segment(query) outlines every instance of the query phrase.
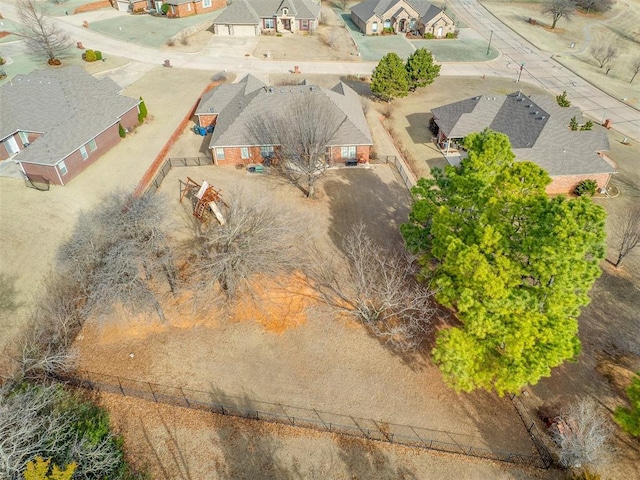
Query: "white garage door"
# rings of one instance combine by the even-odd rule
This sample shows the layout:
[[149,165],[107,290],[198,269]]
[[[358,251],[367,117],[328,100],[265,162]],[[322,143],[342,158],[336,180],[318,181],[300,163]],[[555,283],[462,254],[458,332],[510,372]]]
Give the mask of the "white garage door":
[[233,25],[232,27],[233,35],[238,36],[256,36],[256,31],[257,29],[255,25]]
[[215,25],[215,30],[216,35],[224,36],[228,36],[230,35],[229,30],[229,26],[222,24],[219,24]]

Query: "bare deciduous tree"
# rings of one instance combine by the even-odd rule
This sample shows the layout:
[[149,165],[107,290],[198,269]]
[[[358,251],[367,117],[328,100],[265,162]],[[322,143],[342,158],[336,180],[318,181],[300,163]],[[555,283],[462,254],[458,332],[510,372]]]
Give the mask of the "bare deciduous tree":
[[334,4],[338,9],[339,7],[342,11],[346,11],[348,6],[349,0],[336,0]]
[[629,82],[630,83],[632,83],[637,75],[640,71],[640,56],[637,56],[632,60],[631,65],[631,69],[633,73],[633,74]]
[[286,102],[287,110],[285,114],[276,115],[269,112],[254,116],[249,122],[248,128],[257,146],[274,146],[277,159],[274,167],[301,188],[308,197],[314,198],[316,182],[326,170],[327,162],[325,155],[326,149],[344,119],[344,115],[333,103],[328,101],[321,89],[309,87],[292,102]]
[[421,344],[431,327],[431,319],[435,311],[431,291],[415,280],[420,269],[406,253],[388,251],[375,244],[366,234],[362,225],[358,225],[345,240],[344,246],[345,258],[338,262],[326,257],[323,262],[319,262],[312,276],[314,287],[327,303],[338,311],[349,314],[365,325],[375,336],[398,351],[407,352],[414,350]]
[[58,256],[58,266],[64,276],[74,281],[85,294],[87,301],[85,307],[87,313],[109,313],[114,305],[119,305],[131,312],[137,312],[149,307],[154,308],[161,319],[165,317],[153,286],[158,286],[154,281],[159,278],[165,279],[172,293],[176,292],[176,274],[171,250],[163,226],[166,209],[160,198],[149,194],[139,197],[120,191],[105,196],[94,210],[82,214],[71,237],[61,246]]
[[550,15],[552,18],[552,22],[551,29],[554,29],[557,23],[560,18],[565,18],[566,20],[570,20],[576,9],[576,3],[572,0],[546,0],[542,8],[541,13]]
[[33,0],[17,0],[17,6],[20,19],[24,27],[23,31],[19,34],[24,38],[28,47],[36,54],[46,56],[50,64],[56,64],[59,56],[72,45],[71,44],[68,34],[58,27],[45,12],[40,4]]
[[46,451],[52,454],[60,454],[64,453],[65,448],[59,440],[71,428],[71,418],[65,415],[55,415],[45,412],[53,412],[60,395],[59,389],[54,386],[37,386],[26,385],[22,388],[12,391],[10,384],[6,384],[0,388],[0,477],[9,479],[22,478],[22,472],[27,464],[34,456]]
[[615,227],[618,239],[617,259],[613,266],[618,267],[627,255],[640,245],[640,206],[634,205],[626,210],[623,216],[617,220]]
[[618,51],[616,47],[608,43],[599,43],[591,46],[589,50],[591,56],[595,59],[601,69],[606,66],[614,59],[618,56]]
[[599,409],[597,403],[589,397],[577,401],[569,405],[566,414],[562,415],[563,423],[563,428],[558,428],[558,423],[551,429],[552,436],[559,448],[559,460],[561,465],[568,468],[581,466],[592,462],[607,452],[607,442],[613,430],[612,424]]
[[191,282],[202,287],[219,286],[225,293],[228,299],[242,292],[250,292],[251,282],[257,274],[272,277],[292,272],[302,266],[307,261],[305,244],[310,235],[310,221],[296,213],[263,197],[252,196],[246,192],[236,191],[226,196],[228,207],[224,210],[225,224],[221,225],[214,221],[203,224],[193,220],[193,234],[187,246],[189,254],[187,273],[191,278]]

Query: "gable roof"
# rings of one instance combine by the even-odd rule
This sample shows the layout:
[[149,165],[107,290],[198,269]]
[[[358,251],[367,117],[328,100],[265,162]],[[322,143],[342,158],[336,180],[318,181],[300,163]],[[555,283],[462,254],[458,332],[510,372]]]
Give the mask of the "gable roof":
[[290,16],[305,20],[314,20],[319,17],[321,6],[312,0],[235,0],[231,5],[227,6],[218,17],[214,20],[213,24],[249,24],[254,25],[259,24],[262,18],[273,18],[282,11],[282,8],[288,8]]
[[336,121],[335,132],[328,145],[372,145],[372,140],[357,93],[341,82],[330,90],[304,83],[296,86],[268,87],[250,74],[235,84],[224,84],[211,91],[209,95],[203,97],[196,110],[196,114],[213,108],[218,115],[215,128],[208,148],[256,145],[255,135],[251,130],[251,124],[257,118],[265,117],[265,121],[274,116],[287,115],[293,102],[297,102],[305,97],[314,96],[331,111],[330,117]]
[[432,109],[435,121],[443,133],[449,138],[463,138],[471,133],[481,131],[487,128],[506,134],[510,139],[516,160],[521,161],[529,160],[544,168],[551,176],[606,173],[613,173],[617,170],[596,152],[610,150],[606,134],[600,130],[582,131],[571,131],[568,127],[570,120],[574,115],[580,123],[582,116],[580,110],[574,107],[566,108],[559,107],[553,98],[546,96],[528,96],[517,92],[507,95],[478,96]]
[[[351,12],[363,21],[366,22],[370,19],[375,16],[382,18],[384,14],[391,10],[397,13],[402,9],[402,5],[398,5],[404,0],[369,0],[364,0],[351,8]],[[403,1],[410,6],[417,12],[419,17],[423,22],[427,22],[433,18],[443,10],[425,0],[405,0]]]
[[138,105],[139,100],[119,95],[120,87],[108,77],[97,79],[78,66],[72,66],[59,69],[37,70],[25,75],[18,75],[0,88],[0,140],[18,131],[43,133],[40,137],[14,157],[16,161],[30,163],[54,165],[117,122],[123,114]]

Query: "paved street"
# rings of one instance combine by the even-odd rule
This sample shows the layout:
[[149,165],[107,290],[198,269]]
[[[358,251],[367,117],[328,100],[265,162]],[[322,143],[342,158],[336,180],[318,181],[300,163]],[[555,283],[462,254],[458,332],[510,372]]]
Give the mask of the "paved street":
[[[463,21],[488,40],[492,30],[492,44],[503,53],[496,60],[482,63],[443,63],[441,72],[442,76],[495,76],[513,78],[515,91],[518,86],[516,80],[542,86],[555,95],[566,90],[572,103],[600,124],[606,118],[612,119],[614,128],[625,136],[640,141],[640,111],[602,92],[553,60],[552,55],[537,49],[495,18],[475,0],[450,0],[448,8],[453,8]],[[108,54],[129,58],[134,61],[117,74],[128,83],[148,70],[144,65],[160,65],[168,58],[174,67],[216,71],[227,70],[242,73],[249,72],[259,75],[293,72],[294,65],[298,65],[303,73],[311,74],[358,75],[369,75],[375,66],[375,62],[321,62],[277,61],[250,57],[258,38],[216,37],[198,53],[171,52],[138,45],[102,35],[82,26],[83,21],[93,22],[128,14],[111,9],[103,9],[93,12],[55,18],[74,39]],[[18,18],[14,4],[1,0],[0,9],[6,18],[13,20]],[[5,43],[3,50],[21,48]]]

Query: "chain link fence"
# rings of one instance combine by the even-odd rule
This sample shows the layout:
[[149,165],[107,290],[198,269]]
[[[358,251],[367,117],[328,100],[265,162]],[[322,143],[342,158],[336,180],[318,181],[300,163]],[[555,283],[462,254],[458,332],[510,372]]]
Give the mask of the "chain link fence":
[[550,457],[543,455],[535,442],[536,449],[528,453],[520,453],[490,449],[482,441],[480,437],[392,423],[288,405],[253,400],[247,397],[236,397],[213,391],[202,391],[185,388],[168,386],[113,376],[82,371],[77,377],[63,379],[68,383],[83,388],[138,398],[154,402],[195,409],[205,410],[215,413],[335,433],[379,441],[402,444],[406,446],[439,451],[510,463],[522,466],[546,469],[551,466]]

